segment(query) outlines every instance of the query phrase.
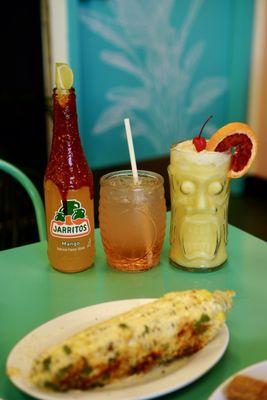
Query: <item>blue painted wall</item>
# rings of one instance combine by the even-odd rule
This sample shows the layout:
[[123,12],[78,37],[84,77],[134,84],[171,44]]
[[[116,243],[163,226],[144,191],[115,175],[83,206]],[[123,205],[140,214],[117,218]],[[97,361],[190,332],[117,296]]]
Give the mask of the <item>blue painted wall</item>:
[[123,124],[123,117],[129,117],[131,120],[137,159],[145,159],[167,155],[171,143],[193,137],[198,131],[203,122],[210,114],[215,115],[206,130],[207,136],[226,123],[232,120],[246,120],[247,96],[254,0],[79,0],[68,0],[69,17],[70,62],[77,76],[76,85],[78,99],[80,130],[86,154],[91,167],[98,168],[128,162],[128,154]]

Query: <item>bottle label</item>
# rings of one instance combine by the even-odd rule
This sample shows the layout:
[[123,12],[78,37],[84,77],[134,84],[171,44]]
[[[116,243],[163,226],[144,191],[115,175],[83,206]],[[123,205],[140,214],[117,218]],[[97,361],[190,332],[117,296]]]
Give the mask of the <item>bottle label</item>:
[[55,237],[66,238],[76,238],[88,235],[90,233],[91,229],[89,220],[86,214],[86,210],[82,207],[81,202],[75,199],[69,199],[67,200],[61,203],[61,204],[54,216],[54,218],[51,222],[50,227],[50,231],[51,235]]

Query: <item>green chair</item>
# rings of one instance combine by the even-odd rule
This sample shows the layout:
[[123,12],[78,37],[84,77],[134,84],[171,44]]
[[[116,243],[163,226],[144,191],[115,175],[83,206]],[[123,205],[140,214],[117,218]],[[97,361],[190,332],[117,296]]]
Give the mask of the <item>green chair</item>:
[[45,216],[43,204],[42,200],[38,191],[30,179],[21,171],[13,165],[1,159],[0,160],[0,169],[15,178],[24,188],[30,197],[33,204],[35,213],[38,230],[39,237],[40,241],[46,240],[46,229]]

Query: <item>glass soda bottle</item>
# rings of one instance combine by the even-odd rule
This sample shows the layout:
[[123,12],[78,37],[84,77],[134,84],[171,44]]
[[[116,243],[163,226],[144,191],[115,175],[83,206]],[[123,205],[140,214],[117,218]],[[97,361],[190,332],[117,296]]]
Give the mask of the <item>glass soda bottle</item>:
[[73,86],[73,72],[67,64],[56,64],[56,87],[53,93],[53,136],[51,152],[44,179],[44,186],[48,247],[48,258],[53,268],[63,272],[78,272],[86,269],[93,265],[95,252],[94,241],[94,215],[93,192],[93,175],[86,161],[79,136],[76,107],[76,98]]

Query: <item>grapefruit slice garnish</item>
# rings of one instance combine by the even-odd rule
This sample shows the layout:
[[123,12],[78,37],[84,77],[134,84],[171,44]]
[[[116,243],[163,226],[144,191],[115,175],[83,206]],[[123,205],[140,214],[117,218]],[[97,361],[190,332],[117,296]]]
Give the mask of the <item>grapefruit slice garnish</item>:
[[213,151],[224,152],[229,150],[233,151],[232,159],[228,176],[230,178],[238,178],[244,175],[250,167],[255,157],[257,150],[257,138],[251,127],[246,124],[238,122],[234,122],[226,125],[219,129],[208,141],[206,150]]

